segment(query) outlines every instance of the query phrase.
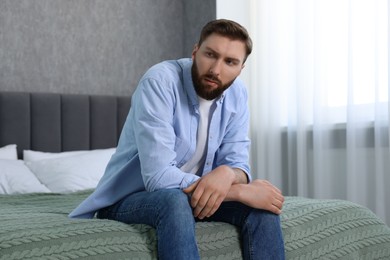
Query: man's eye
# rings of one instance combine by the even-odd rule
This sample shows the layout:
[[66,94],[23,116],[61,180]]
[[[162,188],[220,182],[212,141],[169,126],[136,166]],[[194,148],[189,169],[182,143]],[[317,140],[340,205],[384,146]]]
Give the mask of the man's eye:
[[226,60],[226,64],[230,66],[232,66],[236,65],[236,62],[232,60]]

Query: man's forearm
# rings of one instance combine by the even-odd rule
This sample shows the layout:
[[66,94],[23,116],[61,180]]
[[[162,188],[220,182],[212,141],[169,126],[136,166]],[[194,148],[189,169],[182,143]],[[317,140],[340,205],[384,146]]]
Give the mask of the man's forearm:
[[234,201],[243,202],[241,201],[240,200],[240,193],[246,184],[233,184],[230,189],[227,195],[224,200],[225,201]]
[[232,168],[235,174],[235,179],[227,195],[224,200],[225,201],[240,201],[240,192],[244,187],[245,189],[244,185],[248,183],[248,178],[246,173],[242,170],[238,168]]
[[235,182],[234,180],[233,184],[247,184],[248,182],[248,178],[246,173],[242,170],[238,168],[232,168],[235,174]]

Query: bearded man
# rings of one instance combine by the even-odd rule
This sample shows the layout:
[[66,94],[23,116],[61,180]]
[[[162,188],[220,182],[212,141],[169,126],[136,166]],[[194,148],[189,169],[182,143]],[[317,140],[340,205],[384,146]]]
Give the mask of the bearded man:
[[104,174],[95,191],[69,215],[78,218],[92,218],[96,214],[98,218],[118,221],[130,224],[146,224],[155,228],[158,240],[158,259],[199,259],[195,233],[195,222],[200,221],[222,221],[238,226],[241,230],[242,251],[245,259],[284,259],[284,247],[279,215],[283,206],[284,198],[280,190],[265,180],[252,180],[249,165],[249,117],[246,88],[238,77],[244,67],[245,62],[252,50],[252,42],[245,28],[233,21],[222,19],[209,22],[202,29],[199,41],[192,50],[192,58],[164,61],[150,68],[141,79],[132,98],[132,105],[120,137],[116,151],[109,163]]

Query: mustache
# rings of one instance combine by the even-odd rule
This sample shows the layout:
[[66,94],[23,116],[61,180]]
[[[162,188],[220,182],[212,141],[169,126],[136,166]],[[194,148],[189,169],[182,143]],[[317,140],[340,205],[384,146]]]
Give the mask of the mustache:
[[222,83],[218,78],[218,77],[211,73],[207,73],[209,74],[204,75],[204,78],[215,82],[219,84],[223,84]]

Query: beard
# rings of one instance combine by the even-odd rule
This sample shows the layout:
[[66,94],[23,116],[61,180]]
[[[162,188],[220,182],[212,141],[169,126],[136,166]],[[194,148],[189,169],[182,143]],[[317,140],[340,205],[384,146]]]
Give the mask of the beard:
[[[196,59],[194,59],[191,71],[192,75],[192,78],[195,90],[198,96],[199,96],[204,99],[208,100],[212,100],[218,97],[227,89],[231,86],[235,79],[231,81],[224,85],[215,75],[210,72],[204,75],[200,75],[196,61]],[[209,85],[202,83],[205,78],[214,82],[218,85],[216,88],[211,88]]]

